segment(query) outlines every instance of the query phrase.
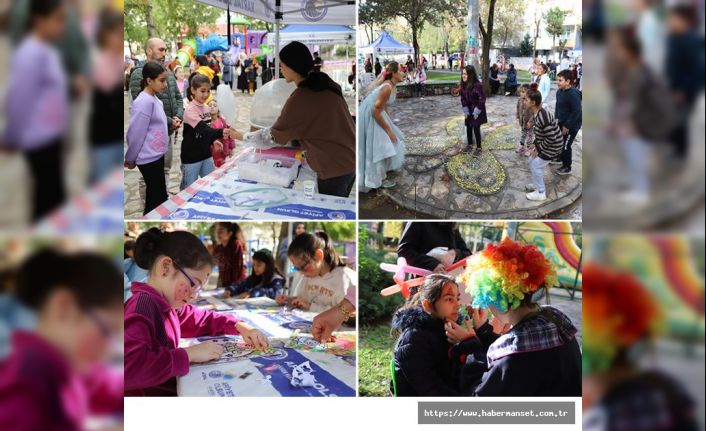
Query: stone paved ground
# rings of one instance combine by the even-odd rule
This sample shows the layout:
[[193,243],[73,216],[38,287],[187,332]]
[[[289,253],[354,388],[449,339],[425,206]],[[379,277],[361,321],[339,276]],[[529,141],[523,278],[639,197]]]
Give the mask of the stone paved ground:
[[[144,205],[139,196],[138,183],[140,176],[139,169],[132,170],[124,169],[125,181],[125,192],[124,196],[125,204],[125,219],[136,219],[141,218]],[[236,122],[231,126],[240,131],[249,131],[249,114],[253,96],[236,91],[234,93],[236,100]],[[179,186],[181,179],[179,155],[181,149],[182,131],[180,130],[177,142],[175,147],[170,174],[170,183],[167,190],[171,194],[175,194],[179,192]],[[124,126],[126,130],[129,119],[129,107],[127,97],[125,95]],[[351,112],[355,112],[355,99],[350,97],[346,98]]]
[[[540,203],[526,200],[524,187],[531,179],[526,158],[515,153],[513,149],[491,149],[492,155],[504,168],[505,182],[497,193],[486,195],[471,192],[461,187],[449,170],[447,162],[464,148],[460,142],[438,154],[418,156],[408,154],[405,165],[401,171],[390,176],[398,183],[395,188],[378,192],[377,197],[369,196],[361,200],[366,218],[377,218],[377,212],[370,202],[382,194],[404,209],[400,216],[460,219],[535,219],[550,216],[556,218],[579,219],[581,215],[581,205],[575,203],[582,193],[581,165],[582,131],[574,143],[573,175],[563,177],[553,174],[554,166],[546,170],[545,181],[547,185],[548,199]],[[391,106],[390,111],[396,123],[412,142],[416,136],[428,138],[433,147],[448,137],[447,127],[450,120],[461,115],[460,99],[449,96],[439,96],[422,99],[402,99]],[[516,97],[495,96],[488,99],[487,104],[489,123],[482,127],[483,142],[514,133]],[[553,111],[555,87],[548,102]],[[484,158],[491,156],[487,153],[480,163],[492,163]],[[504,142],[497,142],[501,147]]]

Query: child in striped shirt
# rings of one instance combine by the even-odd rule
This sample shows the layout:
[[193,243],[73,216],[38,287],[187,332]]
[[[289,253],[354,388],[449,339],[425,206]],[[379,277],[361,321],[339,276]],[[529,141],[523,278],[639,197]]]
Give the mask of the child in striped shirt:
[[525,99],[526,106],[533,112],[534,125],[533,128],[534,139],[529,149],[530,153],[529,158],[529,166],[532,176],[532,183],[525,186],[528,192],[526,195],[527,199],[534,201],[542,201],[546,200],[546,191],[544,181],[544,169],[549,163],[560,155],[563,149],[563,136],[559,127],[558,123],[549,111],[542,107],[542,94],[537,90],[529,89],[526,94]]

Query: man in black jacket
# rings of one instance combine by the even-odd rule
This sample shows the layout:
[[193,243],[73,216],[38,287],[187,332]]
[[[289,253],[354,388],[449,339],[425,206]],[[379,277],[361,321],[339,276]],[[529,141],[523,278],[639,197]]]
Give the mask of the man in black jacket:
[[571,85],[571,70],[563,70],[559,72],[557,80],[558,90],[556,94],[556,98],[555,117],[557,120],[563,136],[563,145],[561,157],[562,165],[556,172],[559,175],[569,175],[572,171],[572,151],[571,146],[576,136],[582,125],[582,116],[581,95],[579,91]]
[[403,233],[397,250],[399,257],[404,257],[409,265],[437,272],[444,272],[444,265],[437,259],[426,254],[433,249],[443,247],[455,254],[454,261],[455,262],[470,256],[471,252],[460,235],[455,223],[445,222],[408,222]]

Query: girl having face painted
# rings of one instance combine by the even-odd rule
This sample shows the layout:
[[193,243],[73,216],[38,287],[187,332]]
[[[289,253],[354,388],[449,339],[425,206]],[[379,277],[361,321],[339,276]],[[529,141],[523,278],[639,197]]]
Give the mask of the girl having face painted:
[[195,337],[226,334],[241,335],[245,341],[260,349],[268,347],[268,340],[260,331],[248,325],[229,314],[223,314],[197,308],[191,304],[207,281],[214,263],[206,248],[196,236],[186,231],[163,232],[154,227],[138,237],[135,247],[134,260],[139,266],[149,271],[149,277],[146,283],[132,282],[132,296],[125,304],[125,395],[175,395],[175,377],[187,374],[191,363],[199,363],[217,359],[222,355],[223,347],[213,342],[205,342],[186,348],[179,348],[179,338],[184,337]]

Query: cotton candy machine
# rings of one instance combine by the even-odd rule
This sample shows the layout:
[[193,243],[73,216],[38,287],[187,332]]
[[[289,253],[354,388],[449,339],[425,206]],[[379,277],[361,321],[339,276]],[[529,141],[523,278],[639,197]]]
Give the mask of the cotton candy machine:
[[250,111],[250,125],[253,130],[271,127],[275,122],[279,116],[286,101],[296,88],[295,83],[288,83],[283,79],[277,79],[267,83],[255,92]]

